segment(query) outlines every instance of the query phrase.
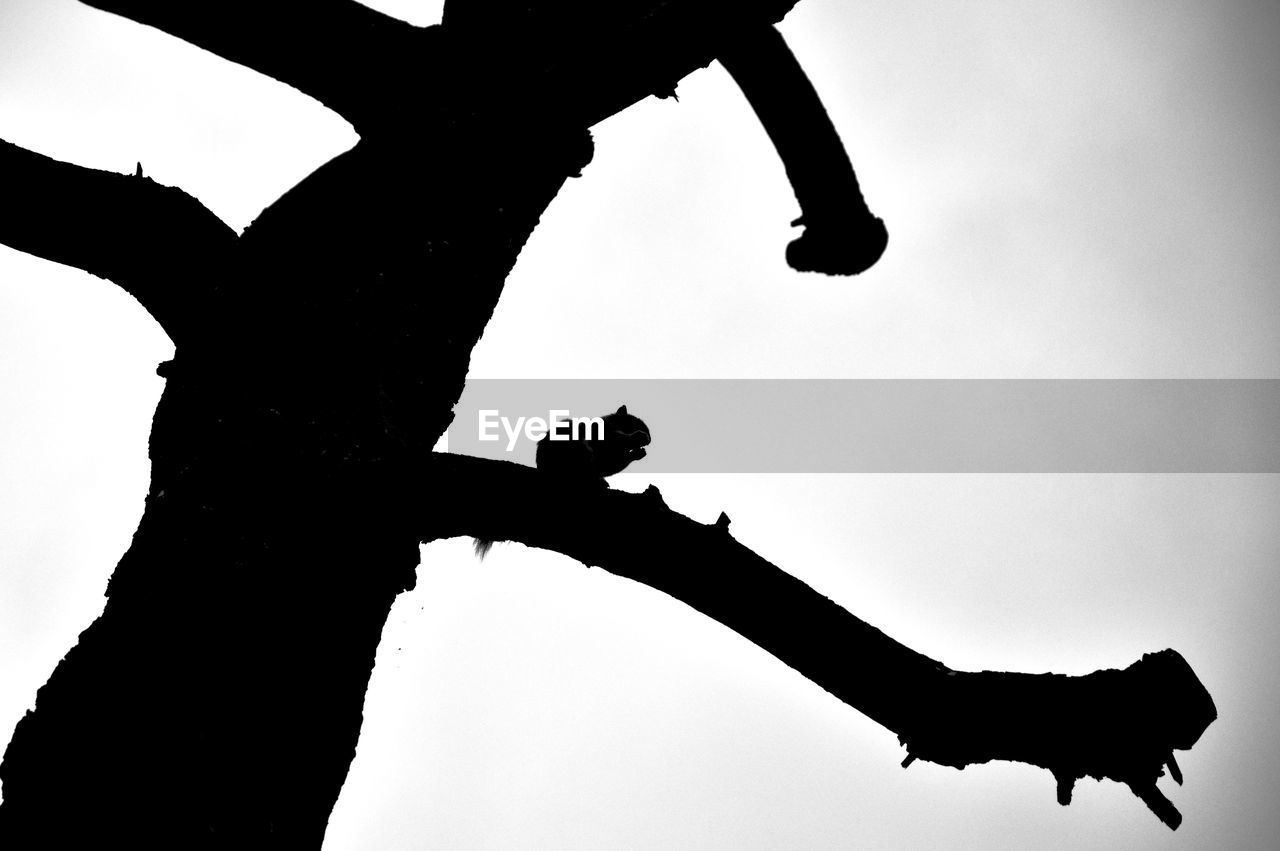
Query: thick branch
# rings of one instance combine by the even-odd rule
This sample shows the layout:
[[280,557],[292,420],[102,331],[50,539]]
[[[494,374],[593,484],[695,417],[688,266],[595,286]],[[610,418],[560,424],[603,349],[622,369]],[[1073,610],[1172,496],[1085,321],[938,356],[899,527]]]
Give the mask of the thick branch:
[[868,210],[849,158],[818,94],[779,32],[771,27],[760,27],[720,54],[720,60],[745,94],[776,148],[802,210],[801,222],[807,227],[805,233],[788,247],[787,262],[798,271],[816,271],[831,274],[858,274],[873,265],[885,251],[888,235],[883,222]]
[[[551,111],[580,126],[589,126],[654,93],[668,93],[681,78],[712,61],[725,45],[737,41],[741,32],[780,21],[796,0],[645,0],[598,7],[588,14],[570,4],[565,14],[549,13],[528,26],[509,8],[473,2],[449,5],[446,27],[420,28],[376,12],[351,0],[221,0],[187,0],[81,0],[88,5],[154,27],[301,90],[342,115],[360,131],[416,125],[426,110],[447,109],[459,120],[482,114],[509,122],[514,107],[536,110],[543,125]],[[477,14],[457,14],[455,7]]]
[[0,183],[5,188],[0,200],[0,242],[17,250],[81,269],[110,280],[136,297],[173,336],[206,307],[197,293],[228,262],[238,239],[234,231],[193,198],[177,188],[164,186],[138,174],[133,176],[96,170],[64,163],[0,140]]
[[651,95],[670,97],[680,79],[714,61],[720,54],[753,33],[780,21],[798,0],[635,0],[618,4],[612,14],[584,15],[572,5],[564,6],[570,13],[536,16],[519,31],[505,37],[495,23],[455,23],[446,15],[446,29],[453,29],[479,43],[493,45],[514,58],[505,63],[505,84],[498,88],[517,95],[520,103],[534,97],[584,125],[592,125]]
[[431,31],[391,18],[351,0],[182,0],[82,0],[85,4],[148,25],[299,89],[344,116],[358,127],[381,112],[409,109],[417,98],[411,94],[433,75],[427,68]]
[[641,494],[565,486],[533,469],[509,463],[437,454],[428,469],[432,488],[449,496],[427,523],[426,540],[459,535],[514,541],[558,552],[669,594],[749,639],[843,701],[899,735],[908,748],[907,762],[919,758],[959,768],[996,759],[1025,762],[1052,770],[1059,783],[1059,801],[1068,803],[1073,780],[1087,775],[1125,783],[1173,828],[1181,818],[1154,786],[1165,764],[1172,764],[1172,749],[1189,749],[1217,715],[1212,700],[1182,657],[1170,650],[1148,655],[1124,671],[1104,670],[1081,677],[994,672],[958,672],[903,646],[732,539],[727,516],[706,526],[668,509],[655,488]]

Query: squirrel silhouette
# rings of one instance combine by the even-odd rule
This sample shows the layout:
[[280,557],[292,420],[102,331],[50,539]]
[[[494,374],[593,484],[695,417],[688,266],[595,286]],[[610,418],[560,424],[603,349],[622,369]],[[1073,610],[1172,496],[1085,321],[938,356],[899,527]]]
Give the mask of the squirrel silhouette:
[[[651,438],[647,425],[639,418],[629,413],[625,404],[613,412],[602,417],[603,429],[588,429],[583,437],[553,437],[554,429],[539,441],[536,450],[536,468],[562,482],[588,487],[608,488],[606,477],[619,473],[632,463],[645,457]],[[473,544],[476,555],[483,559],[495,542],[487,539],[475,538]]]

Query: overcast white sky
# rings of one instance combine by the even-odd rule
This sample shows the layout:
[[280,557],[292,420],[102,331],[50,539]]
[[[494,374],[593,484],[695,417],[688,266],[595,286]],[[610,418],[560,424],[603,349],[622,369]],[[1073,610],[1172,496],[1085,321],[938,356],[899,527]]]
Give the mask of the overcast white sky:
[[[1188,783],[1170,793],[1187,820],[1174,835],[1120,786],[1082,781],[1071,808],[1058,807],[1048,773],[1007,763],[956,771],[920,763],[902,772],[896,739],[730,632],[649,590],[547,554],[507,545],[477,565],[464,541],[428,546],[418,584],[393,610],[368,698],[364,738],[329,831],[326,851],[438,848],[1274,848],[1280,780],[1278,579],[1280,484],[1274,475],[645,476],[641,465],[620,487],[658,483],[673,507],[707,521],[726,509],[740,539],[896,637],[955,667],[1084,672],[1172,645],[1186,655],[1217,700],[1221,718],[1181,761]],[[483,377],[1280,377],[1280,106],[1280,5],[1268,2],[852,2],[804,0],[783,27],[841,129],[872,205],[891,227],[890,251],[875,270],[855,280],[795,275],[781,259],[796,207],[766,138],[724,72],[715,66],[681,85],[679,103],[648,101],[598,127],[596,162],[563,192],[524,252],[472,366]],[[0,248],[0,740],[5,740],[53,666],[101,607],[106,580],[139,518],[147,479],[146,438],[170,342],[133,300],[102,280]],[[79,164],[147,174],[187,189],[238,228],[305,173],[355,140],[343,122],[293,91],[156,33],[63,0],[0,0],[0,138]],[[383,0],[376,6],[425,24],[439,17],[439,3]]]

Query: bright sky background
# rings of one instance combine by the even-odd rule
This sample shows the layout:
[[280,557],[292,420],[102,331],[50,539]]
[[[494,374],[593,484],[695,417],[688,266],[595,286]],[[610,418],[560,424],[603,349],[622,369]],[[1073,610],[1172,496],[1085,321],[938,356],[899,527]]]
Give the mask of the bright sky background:
[[[1222,717],[1181,761],[1188,784],[1170,792],[1187,821],[1172,834],[1120,786],[1082,781],[1071,808],[1058,807],[1049,773],[1006,763],[955,771],[919,762],[904,773],[895,738],[727,630],[650,590],[550,555],[504,545],[479,565],[463,541],[426,547],[418,587],[395,605],[367,700],[364,738],[330,827],[326,851],[438,848],[1274,848],[1280,792],[1280,629],[1277,625],[1280,483],[1270,475],[645,476],[641,465],[618,484],[631,490],[656,480],[672,506],[707,522],[726,509],[739,538],[895,637],[955,667],[1081,673],[1171,646],[1183,651],[1215,697]],[[890,252],[872,272],[853,280],[795,275],[782,262],[795,204],[764,134],[723,70],[713,66],[680,86],[680,103],[648,101],[598,127],[596,161],[561,194],[523,254],[472,366],[480,377],[1280,377],[1280,106],[1280,5],[1266,2],[1148,0],[1034,3],[804,0],[783,27],[841,129],[872,205],[891,227]],[[104,281],[0,247],[0,740],[5,740],[53,666],[102,606],[102,591],[139,518],[147,481],[146,436],[171,343],[133,300]],[[0,137],[62,159],[180,184],[238,228],[309,170],[355,141],[346,124],[292,90],[154,32],[64,0],[0,0]],[[422,24],[438,19],[439,3],[385,0],[374,5]],[[840,441],[839,422],[814,439]]]

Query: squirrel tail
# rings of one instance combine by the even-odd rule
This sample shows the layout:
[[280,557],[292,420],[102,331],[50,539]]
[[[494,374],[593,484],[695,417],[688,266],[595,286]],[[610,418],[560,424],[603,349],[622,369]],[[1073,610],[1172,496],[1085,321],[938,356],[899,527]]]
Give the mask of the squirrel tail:
[[473,538],[473,547],[475,554],[482,561],[492,548],[496,541],[478,538]]

